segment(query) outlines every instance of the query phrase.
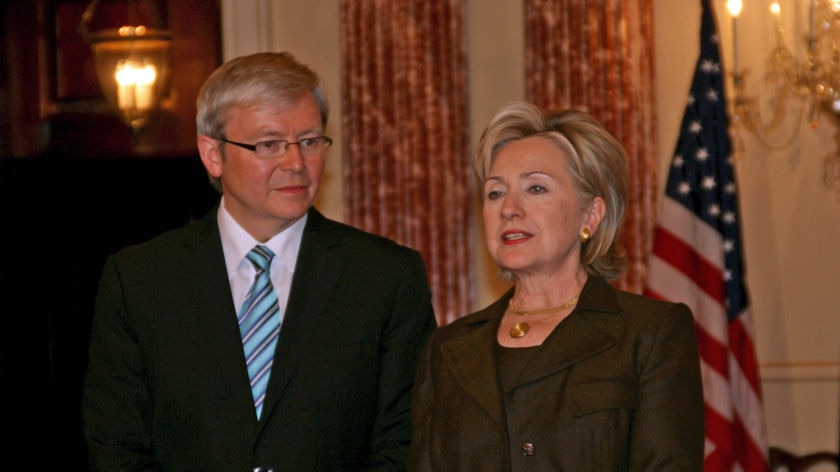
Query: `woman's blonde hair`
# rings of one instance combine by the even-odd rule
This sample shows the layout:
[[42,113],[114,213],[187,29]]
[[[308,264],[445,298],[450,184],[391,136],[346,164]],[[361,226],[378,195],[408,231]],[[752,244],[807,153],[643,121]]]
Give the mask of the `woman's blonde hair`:
[[[617,243],[625,212],[628,188],[627,157],[623,147],[595,118],[579,110],[566,110],[554,112],[544,112],[535,105],[525,102],[511,102],[499,111],[482,134],[475,157],[473,167],[479,192],[481,194],[489,170],[500,149],[510,142],[532,136],[538,136],[551,140],[567,157],[566,162],[576,190],[584,208],[589,206],[595,197],[602,197],[606,206],[606,213],[598,228],[587,242],[582,245],[581,262],[589,274],[602,276],[609,279],[619,276],[626,269],[626,260]],[[483,202],[483,196],[479,195],[479,201]]]

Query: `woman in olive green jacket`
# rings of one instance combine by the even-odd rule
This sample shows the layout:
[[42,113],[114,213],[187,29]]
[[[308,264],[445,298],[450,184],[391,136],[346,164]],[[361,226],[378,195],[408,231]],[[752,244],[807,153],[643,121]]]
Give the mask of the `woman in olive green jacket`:
[[701,471],[703,466],[704,410],[699,358],[692,314],[686,305],[655,300],[615,289],[605,280],[621,273],[625,262],[614,244],[624,215],[627,182],[626,157],[621,145],[590,116],[574,111],[545,114],[531,104],[513,103],[498,114],[483,135],[474,165],[481,192],[485,238],[491,255],[514,286],[491,306],[436,330],[421,357],[413,394],[414,435],[409,456],[409,471],[473,472],[488,471]]

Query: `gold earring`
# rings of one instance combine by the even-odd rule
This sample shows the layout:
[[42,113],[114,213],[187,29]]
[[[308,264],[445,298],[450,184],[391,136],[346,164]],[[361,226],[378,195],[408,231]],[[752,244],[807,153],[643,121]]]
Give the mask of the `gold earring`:
[[579,236],[579,239],[581,243],[585,243],[586,242],[590,239],[591,235],[591,234],[588,228],[583,228]]

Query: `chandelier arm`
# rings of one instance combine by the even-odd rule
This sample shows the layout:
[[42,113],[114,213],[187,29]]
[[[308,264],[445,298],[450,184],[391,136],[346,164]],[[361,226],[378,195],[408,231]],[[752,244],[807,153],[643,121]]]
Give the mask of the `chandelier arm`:
[[803,104],[799,109],[798,115],[794,123],[794,128],[788,137],[781,142],[773,142],[770,135],[774,134],[780,123],[776,123],[774,127],[767,128],[761,127],[756,128],[754,132],[764,146],[774,150],[780,150],[789,147],[796,139],[799,133],[805,113],[805,105]]
[[794,127],[790,135],[780,142],[771,138],[771,135],[775,133],[786,120],[784,111],[787,107],[787,93],[782,93],[776,99],[773,109],[772,119],[768,123],[764,122],[759,108],[754,98],[745,98],[741,95],[736,96],[735,121],[742,123],[744,128],[756,135],[765,146],[774,150],[779,150],[788,147],[798,136],[805,113],[806,106],[803,102],[798,108],[797,116],[794,122]]

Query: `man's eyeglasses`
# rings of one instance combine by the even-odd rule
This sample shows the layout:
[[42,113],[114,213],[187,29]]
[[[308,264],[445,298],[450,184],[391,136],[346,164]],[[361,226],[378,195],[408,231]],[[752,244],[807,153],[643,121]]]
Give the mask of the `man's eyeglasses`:
[[332,139],[325,136],[317,136],[313,137],[303,138],[296,142],[292,142],[285,140],[273,140],[261,141],[254,144],[248,144],[229,140],[220,137],[216,139],[222,142],[237,146],[252,151],[260,158],[273,158],[283,156],[288,150],[290,145],[297,145],[300,153],[303,157],[315,156],[323,154],[332,143]]

